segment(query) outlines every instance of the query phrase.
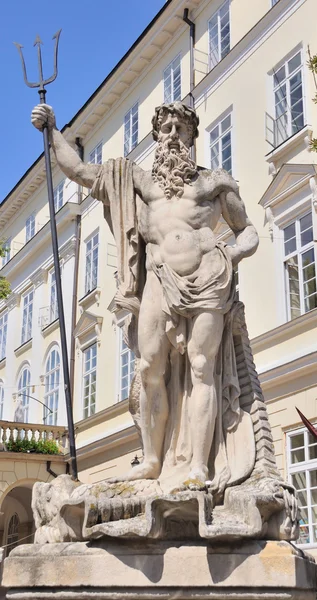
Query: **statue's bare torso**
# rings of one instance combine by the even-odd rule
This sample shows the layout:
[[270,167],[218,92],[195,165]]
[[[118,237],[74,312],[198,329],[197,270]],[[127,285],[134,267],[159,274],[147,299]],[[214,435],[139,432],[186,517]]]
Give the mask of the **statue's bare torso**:
[[157,266],[163,263],[167,264],[181,276],[193,277],[197,278],[208,266],[210,255],[215,248],[216,240],[213,231],[218,223],[221,212],[221,203],[219,197],[211,199],[213,187],[209,171],[204,171],[202,175],[198,174],[194,181],[189,185],[184,183],[184,192],[180,199],[174,195],[168,199],[159,185],[153,181],[152,172],[145,172],[141,174],[140,170],[136,179],[136,187],[143,202],[139,205],[138,215],[139,231],[146,244],[150,244],[153,258]]

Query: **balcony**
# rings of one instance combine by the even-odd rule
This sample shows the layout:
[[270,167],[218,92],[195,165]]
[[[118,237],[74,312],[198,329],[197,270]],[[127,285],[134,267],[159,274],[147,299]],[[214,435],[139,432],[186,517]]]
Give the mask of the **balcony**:
[[295,118],[292,118],[289,112],[285,112],[275,119],[269,114],[265,112],[265,118],[266,140],[275,150],[277,148],[287,140],[291,138],[301,131],[305,126],[303,113],[298,114]]
[[[64,426],[56,426],[44,424],[31,424],[27,423],[6,421],[0,420],[0,442],[3,451],[45,454],[56,454],[49,451],[49,444],[45,446],[45,442],[54,441],[58,450],[57,454],[63,455],[68,452],[68,439],[67,432]],[[18,449],[19,445],[22,449],[11,450],[13,443]],[[30,446],[30,449],[23,449],[22,446]],[[18,444],[23,441],[24,444]],[[30,441],[30,444],[25,443]]]

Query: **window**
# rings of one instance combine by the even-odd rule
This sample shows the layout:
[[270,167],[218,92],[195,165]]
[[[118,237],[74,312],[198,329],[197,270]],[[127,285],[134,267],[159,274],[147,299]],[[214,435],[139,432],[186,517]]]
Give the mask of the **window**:
[[33,306],[34,290],[30,290],[23,298],[23,307],[22,324],[21,345],[30,339],[31,339],[32,335],[32,324],[33,310]]
[[172,61],[164,71],[164,103],[170,103],[176,101],[181,100],[181,70],[180,55]]
[[300,217],[283,229],[284,241],[284,262],[286,285],[286,293],[288,313],[289,319],[293,319],[317,307],[316,278],[316,271],[313,235],[312,213],[310,212]]
[[0,417],[1,421],[3,419],[4,401],[4,386],[3,381],[0,381]]
[[22,400],[22,405],[24,413],[24,422],[28,424],[29,412],[30,386],[31,375],[30,371],[28,367],[24,367],[20,375],[18,382],[18,395]]
[[223,168],[231,174],[232,172],[232,159],[231,136],[231,131],[232,127],[231,122],[231,113],[221,120],[210,130],[209,135],[210,157],[210,161],[211,169]]
[[0,316],[0,360],[2,360],[6,355],[6,347],[7,335],[7,331],[8,313],[6,312]]
[[19,533],[19,527],[20,523],[18,515],[15,513],[10,519],[8,527],[7,542],[7,557],[11,551],[18,545]]
[[45,373],[45,383],[44,402],[49,411],[45,407],[43,411],[43,421],[50,425],[55,425],[57,424],[60,377],[60,356],[57,349],[52,349],[46,362]]
[[124,156],[127,156],[136,146],[138,142],[138,103],[136,103],[127,113],[124,118]]
[[299,50],[295,55],[276,70],[273,70],[273,84],[275,112],[274,139],[275,148],[292,135],[304,127],[303,85],[302,84],[302,62],[301,53]]
[[63,195],[64,187],[64,180],[58,184],[54,190],[54,202],[55,212],[59,211],[63,205],[64,201]]
[[124,340],[123,326],[121,325],[119,328],[119,401],[126,399],[129,395],[130,386],[134,375],[135,357],[134,353],[130,350]]
[[89,163],[102,165],[102,142],[100,142],[89,154]]
[[86,259],[85,282],[85,294],[93,290],[97,286],[98,270],[98,258],[99,238],[99,234],[97,233],[89,239],[86,243]]
[[209,62],[210,68],[214,67],[217,63],[229,53],[230,49],[230,25],[229,4],[229,0],[227,0],[217,12],[212,17],[208,22],[209,42]]
[[34,215],[30,215],[26,221],[26,242],[28,242],[35,234],[35,217]]
[[57,319],[58,317],[57,293],[56,286],[56,282],[55,271],[51,271],[49,275],[50,287],[50,294],[49,315],[49,323],[51,323]]
[[297,495],[300,508],[300,534],[297,543],[302,544],[313,544],[317,543],[317,442],[309,432],[306,430],[297,430],[287,435],[288,467],[288,475],[290,481],[297,491]]
[[11,257],[11,239],[9,239],[3,244],[3,248],[5,252],[4,256],[2,258],[2,267],[6,265],[9,261]]
[[272,6],[272,7],[280,0],[271,0]]
[[84,351],[83,354],[84,363],[83,368],[83,418],[86,418],[95,413],[96,397],[96,374],[97,352],[97,344],[95,343]]

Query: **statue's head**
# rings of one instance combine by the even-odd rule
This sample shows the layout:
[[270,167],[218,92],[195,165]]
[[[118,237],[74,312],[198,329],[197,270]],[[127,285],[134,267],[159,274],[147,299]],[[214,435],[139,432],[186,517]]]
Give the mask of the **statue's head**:
[[189,149],[193,144],[194,139],[198,137],[198,131],[199,119],[194,109],[179,101],[168,104],[164,103],[155,109],[155,113],[152,119],[152,134],[155,141],[166,143],[172,148],[179,151],[179,141]]

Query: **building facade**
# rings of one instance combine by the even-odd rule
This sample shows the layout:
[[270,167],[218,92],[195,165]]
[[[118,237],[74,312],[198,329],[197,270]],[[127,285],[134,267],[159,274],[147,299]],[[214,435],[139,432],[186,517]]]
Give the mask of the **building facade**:
[[[302,426],[296,406],[312,421],[317,421],[317,343],[316,236],[317,218],[316,155],[309,150],[312,133],[317,131],[317,109],[312,101],[316,86],[307,65],[308,47],[315,53],[316,0],[188,0],[169,0],[137,41],[63,131],[70,144],[80,141],[85,160],[99,164],[112,157],[126,156],[145,169],[151,169],[155,146],[149,129],[154,108],[165,101],[193,102],[200,120],[200,134],[196,142],[196,158],[198,165],[209,168],[224,167],[237,181],[250,218],[259,233],[260,245],[256,254],[238,266],[239,298],[244,302],[250,338],[271,421],[278,465],[283,475],[297,488],[302,509],[299,544],[317,554],[317,444]],[[102,205],[90,196],[89,191],[67,180],[57,165],[53,165],[54,193],[67,329],[79,474],[82,481],[92,483],[126,472],[135,456],[141,458],[140,443],[128,410],[128,393],[134,370],[134,356],[124,343],[122,328],[126,314],[115,310],[113,299],[116,288],[116,250],[113,238],[104,218]],[[11,282],[12,293],[0,306],[0,414],[2,431],[36,426],[65,442],[66,414],[62,378],[59,328],[43,156],[40,157],[0,205],[0,235],[8,249],[1,271]],[[50,480],[54,473],[66,472],[67,448],[64,456],[56,456],[54,466],[48,466],[41,455],[16,457],[11,451],[0,454],[2,479],[0,483],[3,544],[22,538],[22,531],[32,528],[29,506],[29,490],[36,480]],[[194,53],[190,54],[190,28],[183,18],[185,7],[195,27]],[[220,238],[232,244],[232,233],[224,223],[217,229]],[[16,500],[7,510],[9,494]]]

